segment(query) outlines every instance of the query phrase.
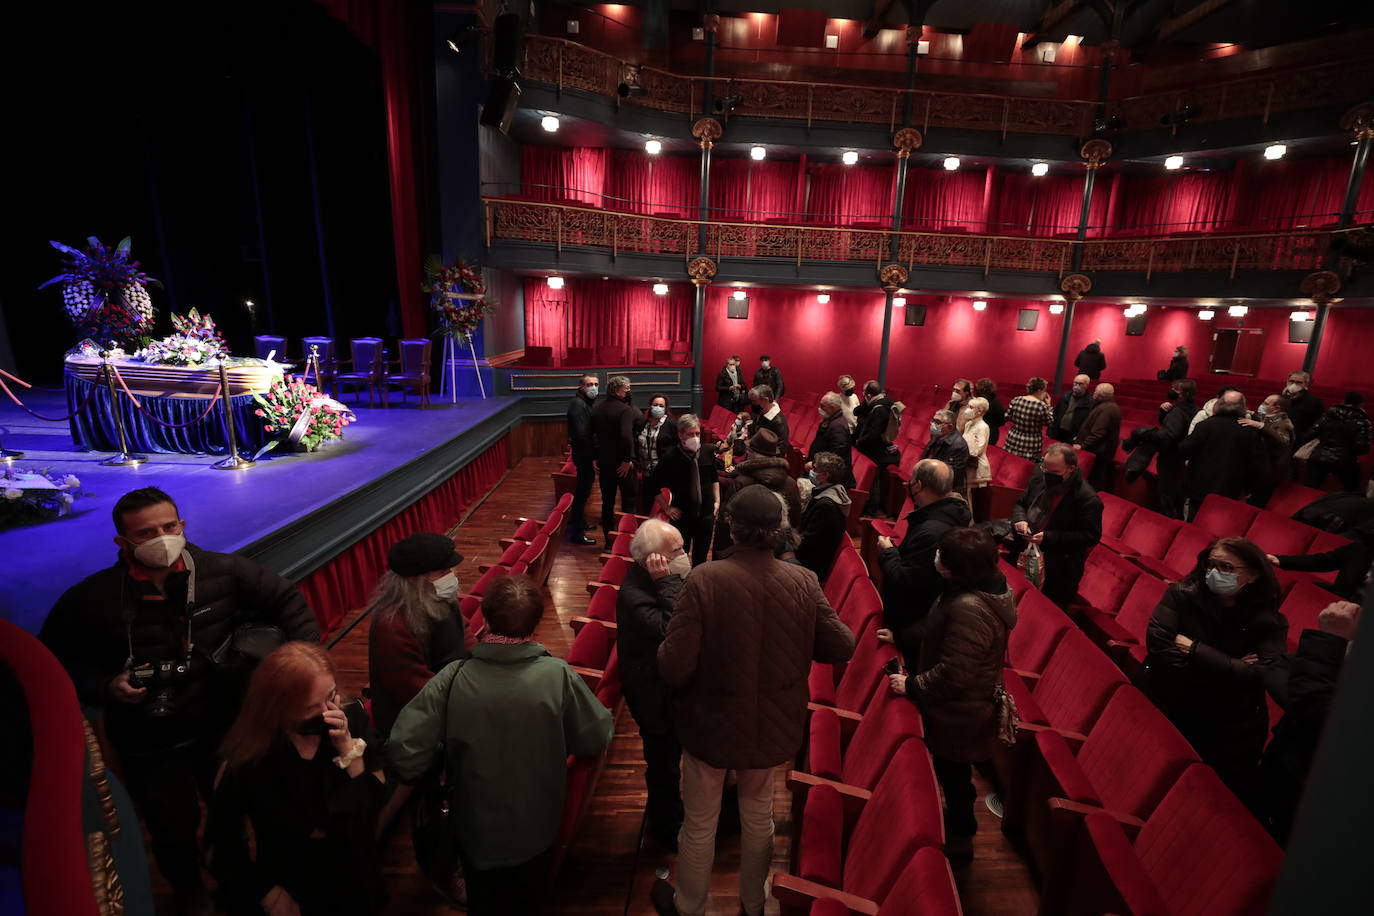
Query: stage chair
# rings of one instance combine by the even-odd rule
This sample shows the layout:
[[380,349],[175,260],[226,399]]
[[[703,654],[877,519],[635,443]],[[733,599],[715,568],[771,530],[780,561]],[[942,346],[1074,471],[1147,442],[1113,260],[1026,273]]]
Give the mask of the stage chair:
[[1006,666],[1016,671],[1037,676],[1043,672],[1060,640],[1073,628],[1073,622],[1061,609],[1037,590],[1030,588],[1018,602],[1016,625],[1008,636]]
[[1207,495],[1193,518],[1192,523],[1216,537],[1243,536],[1253,522],[1260,509],[1213,493]]
[[635,348],[634,352],[635,356],[634,363],[641,366],[648,365],[652,365],[654,361],[654,350],[651,348]]
[[595,352],[593,348],[587,347],[568,347],[561,365],[568,367],[589,367],[595,363]]
[[[963,916],[957,888],[948,862],[940,850],[930,847],[918,849],[882,904],[840,892],[827,890],[818,886],[808,889],[818,895],[812,904],[808,916],[849,916],[856,913],[877,916]],[[792,910],[786,910],[787,916],[792,916]]]
[[553,365],[553,348],[545,346],[525,346],[524,354],[520,362],[522,366],[539,367],[549,367]]
[[430,372],[433,342],[427,338],[422,339],[403,339],[399,341],[400,359],[389,364],[398,366],[400,372],[386,374],[382,387],[382,396],[385,407],[389,401],[389,388],[394,385],[400,388],[404,403],[408,390],[419,393],[421,409],[429,407],[431,381]]
[[286,351],[287,340],[285,337],[266,335],[255,336],[255,354],[258,359],[267,359],[269,353],[275,352],[274,360],[281,363],[288,362]]
[[1179,529],[1163,558],[1159,559],[1142,556],[1130,557],[1130,561],[1157,577],[1170,581],[1179,581],[1196,567],[1198,554],[1207,548],[1216,537],[1195,524],[1184,524]]
[[686,365],[690,362],[691,356],[691,348],[689,343],[685,342],[672,342],[670,348],[670,364],[675,365]]
[[625,351],[618,346],[608,345],[599,348],[597,351],[597,361],[599,365],[613,367],[622,365],[625,361]]
[[298,374],[303,380],[307,376],[307,361],[311,354],[312,346],[317,348],[319,360],[319,376],[317,380],[312,373],[310,381],[320,392],[325,393],[333,389],[338,366],[333,338],[316,336],[302,338],[303,349]]
[[670,350],[666,348],[655,348],[652,352],[651,364],[655,366],[668,366],[672,364],[672,354]]
[[369,394],[369,408],[374,406],[378,388],[382,382],[384,367],[384,356],[381,338],[356,338],[351,341],[351,360],[340,361],[342,365],[352,365],[353,371],[335,375],[336,398],[340,396],[343,390],[351,388],[355,390],[366,387]]
[[1056,829],[1073,838],[1062,847],[1071,850],[1045,883],[1040,912],[1078,916],[1105,913],[1206,914],[1210,916],[1240,916],[1264,911],[1284,853],[1255,818],[1223,784],[1211,768],[1198,764],[1187,768],[1146,821],[1121,813],[1058,798],[1049,802]]

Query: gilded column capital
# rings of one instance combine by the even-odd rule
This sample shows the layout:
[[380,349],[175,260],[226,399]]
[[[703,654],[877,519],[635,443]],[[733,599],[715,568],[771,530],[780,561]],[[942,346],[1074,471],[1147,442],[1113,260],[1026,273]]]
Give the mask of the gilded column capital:
[[1085,167],[1091,170],[1096,170],[1112,155],[1113,149],[1111,143],[1104,139],[1095,138],[1087,141],[1080,150],[1080,155],[1084,160]]
[[699,287],[709,286],[718,270],[716,263],[708,257],[698,256],[690,261],[687,267],[687,272],[693,285]]
[[883,289],[892,293],[906,285],[909,278],[908,270],[903,265],[894,262],[886,264],[879,269],[878,276]]
[[921,147],[923,143],[923,137],[920,131],[914,128],[907,127],[900,130],[894,134],[892,142],[898,158],[903,159],[908,158],[912,151]]
[[1084,274],[1070,274],[1061,281],[1060,288],[1071,302],[1076,302],[1092,290],[1092,280]]
[[714,33],[718,32],[720,21],[720,15],[713,13],[703,14],[702,21],[703,28],[707,31]]
[[1308,297],[1315,303],[1320,305],[1328,303],[1341,290],[1341,282],[1339,277],[1335,272],[1323,270],[1311,273],[1304,277],[1300,284],[1301,292]]
[[702,117],[695,122],[692,127],[692,135],[703,149],[710,149],[723,133],[723,128],[719,121],[711,117]]
[[1361,140],[1374,138],[1374,101],[1368,101],[1356,105],[1346,111],[1342,116],[1339,123],[1342,130],[1352,131],[1356,140]]

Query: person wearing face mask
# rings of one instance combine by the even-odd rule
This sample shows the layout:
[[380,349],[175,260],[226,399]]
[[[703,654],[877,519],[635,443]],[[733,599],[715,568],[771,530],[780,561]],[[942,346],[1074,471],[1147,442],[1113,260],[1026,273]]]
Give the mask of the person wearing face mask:
[[1092,383],[1088,376],[1081,374],[1074,377],[1071,389],[1063,395],[1053,409],[1053,420],[1049,427],[1049,435],[1058,441],[1071,443],[1077,435],[1094,405],[1090,389]]
[[[989,435],[989,429],[983,418],[988,407],[988,402],[980,397],[972,397],[967,403],[963,410],[965,420],[962,432],[969,454],[966,477],[966,494],[972,503],[972,496],[975,491],[983,491],[990,482],[992,477],[990,463],[986,454]],[[980,506],[985,493],[978,492]]]
[[840,394],[843,402],[842,408],[852,435],[854,434],[857,426],[856,410],[860,407],[862,401],[856,389],[856,383],[853,377],[849,375],[841,375],[837,381],[837,390]]
[[846,535],[851,503],[847,490],[836,478],[845,469],[842,460],[836,455],[823,452],[816,455],[810,475],[812,486],[811,496],[796,526],[801,539],[796,551],[796,558],[801,565],[813,571],[822,583],[827,579],[839,545]]
[[566,536],[571,543],[581,546],[591,546],[597,542],[586,534],[585,505],[596,476],[597,443],[592,424],[592,411],[599,389],[597,376],[583,375],[567,409],[567,420],[571,458],[576,470],[574,496],[569,512]]
[[764,430],[769,430],[777,437],[779,444],[779,454],[786,455],[789,448],[790,429],[786,416],[776,402],[775,393],[768,385],[754,387],[749,393],[750,401],[754,408],[749,426],[749,436],[754,435]]
[[1154,427],[1136,427],[1122,443],[1122,448],[1131,453],[1125,467],[1125,478],[1128,483],[1134,481],[1148,466],[1152,457],[1156,459],[1158,494],[1161,513],[1176,518],[1182,518],[1182,502],[1181,497],[1185,459],[1178,453],[1178,446],[1187,435],[1190,422],[1197,410],[1195,402],[1196,384],[1193,379],[1183,379],[1172,383],[1168,398],[1159,406],[1159,425]]
[[683,548],[683,537],[673,526],[655,518],[641,523],[631,542],[630,551],[635,563],[627,573],[616,598],[617,642],[624,696],[641,734],[647,795],[647,826],[650,837],[663,849],[675,852],[683,815],[679,786],[681,747],[674,732],[670,692],[659,678],[656,655],[693,563]]
[[1195,516],[1207,495],[1213,493],[1238,501],[1263,487],[1269,479],[1267,451],[1261,433],[1249,425],[1244,396],[1240,391],[1231,390],[1220,397],[1211,417],[1201,423],[1178,446],[1178,454],[1189,461],[1187,479],[1189,499],[1189,521]]
[[[899,424],[904,405],[899,407],[876,380],[868,380],[864,387],[864,402],[855,413],[859,423],[854,440],[854,449],[874,462],[877,468],[867,504],[864,508],[864,515],[883,515],[889,478],[896,479],[887,469],[899,465],[900,452],[888,439],[893,411],[897,411]],[[896,507],[891,507],[890,512],[898,511]]]
[[1268,395],[1250,418],[1239,421],[1243,424],[1260,431],[1267,455],[1268,476],[1262,485],[1251,494],[1250,504],[1262,507],[1266,505],[1279,483],[1288,480],[1291,475],[1294,429],[1287,412],[1291,404],[1288,398],[1282,395]]
[[[239,709],[248,659],[240,655],[234,667],[221,667],[213,659],[241,626],[276,626],[287,638],[318,642],[319,630],[312,612],[295,585],[247,558],[204,550],[186,540],[187,526],[170,495],[149,486],[124,494],[112,508],[118,556],[114,565],[88,577],[63,593],[44,623],[40,636],[72,677],[81,704],[103,710],[106,734],[122,759],[125,783],[152,836],[152,852],[183,913],[208,913],[209,899],[201,876],[196,837],[200,808],[198,796],[208,797],[213,774],[213,752]],[[154,682],[142,677],[163,669]],[[258,634],[269,639],[275,635],[265,629]]]
[[1121,410],[1114,397],[1114,387],[1107,383],[1099,383],[1093,393],[1093,407],[1079,430],[1074,442],[1074,448],[1096,456],[1089,476],[1089,484],[1099,492],[1110,491],[1114,478],[1113,462],[1119,438],[1122,415]]
[[1335,405],[1324,413],[1312,433],[1318,441],[1306,465],[1306,485],[1313,488],[1322,488],[1328,475],[1335,474],[1344,491],[1359,492],[1361,474],[1358,462],[1359,456],[1369,453],[1371,425],[1363,406],[1365,399],[1360,391],[1347,391],[1342,404]]
[[669,408],[667,396],[663,394],[653,394],[643,414],[641,425],[635,435],[635,470],[639,480],[638,493],[640,514],[648,515],[655,493],[650,489],[649,482],[661,456],[678,443],[677,423]]
[[959,432],[963,431],[964,419],[963,410],[969,399],[973,396],[971,382],[966,379],[960,378],[955,381],[951,388],[951,397],[945,408],[954,415],[956,428]]
[[961,493],[965,492],[966,473],[971,460],[968,443],[956,428],[956,418],[950,410],[940,410],[933,413],[930,425],[930,438],[922,454],[922,458],[940,460],[952,469],[954,476],[954,490]]
[[591,413],[591,427],[596,439],[596,460],[601,496],[601,523],[607,553],[612,549],[617,525],[616,497],[619,493],[622,512],[632,514],[636,509],[636,477],[634,473],[635,435],[640,415],[631,404],[631,383],[627,376],[613,376],[608,381],[606,398],[596,404]]
[[732,355],[727,359],[716,380],[716,387],[718,398],[718,404],[733,413],[740,411],[745,403],[744,388],[741,369],[741,359],[739,355]]
[[838,481],[847,487],[855,485],[852,473],[852,438],[843,415],[843,400],[837,392],[829,392],[821,396],[818,408],[821,419],[808,452],[803,472],[809,472],[812,468],[815,456],[822,452],[829,452],[838,456],[845,463],[845,471]]
[[783,377],[777,366],[773,364],[768,354],[762,354],[760,358],[760,367],[754,374],[751,388],[766,385],[773,391],[776,398],[783,398],[785,391]]
[[[702,448],[700,422],[694,414],[684,414],[678,421],[679,443],[662,457],[650,480],[650,487],[655,496],[654,510],[664,512],[680,533],[695,565],[706,561],[710,551],[712,531],[720,500],[720,486],[717,461],[709,449]],[[665,488],[671,493],[671,504],[664,505],[659,494]]]
[[1065,610],[1075,601],[1089,553],[1101,541],[1103,504],[1099,496],[1078,474],[1077,453],[1068,445],[1057,443],[1047,449],[1040,467],[1033,470],[1026,489],[1013,507],[1011,518],[1017,538],[1011,550],[1011,562],[1015,563],[1022,550],[1032,543],[1039,545],[1044,561],[1043,594]]
[[[728,503],[733,494],[754,484],[763,485],[783,498],[787,510],[786,519],[789,526],[797,525],[803,513],[797,480],[790,475],[788,461],[783,457],[782,444],[770,429],[764,428],[755,433],[748,441],[743,460],[736,461],[722,489],[722,503]],[[722,513],[717,513],[714,534],[713,555],[716,560],[728,556],[734,545],[730,536],[728,522]]]
[[1219,538],[1199,554],[1195,568],[1182,580],[1170,586],[1151,615],[1146,634],[1145,691],[1201,756],[1241,800],[1255,807],[1254,783],[1268,728],[1264,678],[1268,668],[1285,649],[1288,622],[1279,611],[1280,585],[1260,548],[1246,538]]
[[459,581],[453,570],[463,559],[447,536],[423,531],[395,543],[387,554],[388,571],[381,576],[368,605],[370,621],[368,656],[373,720],[384,741],[389,735],[396,716],[433,675],[450,662],[466,656],[463,619],[457,608]]
[[1289,415],[1293,423],[1295,431],[1294,450],[1312,438],[1316,424],[1323,415],[1324,407],[1323,402],[1310,392],[1311,374],[1304,371],[1296,371],[1289,374],[1286,385],[1281,393],[1290,399]]
[[362,703],[339,698],[333,662],[319,645],[291,641],[270,654],[255,671],[240,714],[224,740],[206,831],[207,861],[217,881],[221,903],[232,915],[324,916],[379,913],[387,902],[376,835],[377,816],[386,794],[382,746],[370,727]]

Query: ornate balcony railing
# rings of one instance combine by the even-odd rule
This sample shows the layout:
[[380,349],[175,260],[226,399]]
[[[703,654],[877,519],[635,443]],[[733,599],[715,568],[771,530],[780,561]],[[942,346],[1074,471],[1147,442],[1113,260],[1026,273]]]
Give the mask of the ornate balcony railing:
[[877,265],[888,261],[892,236],[898,237],[898,260],[909,266],[947,266],[1002,270],[1065,273],[1071,268],[1075,246],[1083,246],[1082,270],[1089,272],[1125,271],[1147,274],[1193,270],[1227,271],[1232,278],[1240,270],[1319,270],[1336,231],[1307,229],[1273,233],[1180,235],[1076,240],[1003,235],[894,231],[878,228],[706,221],[706,249],[698,252],[698,221],[525,200],[489,197],[485,199],[487,243],[512,241],[609,250],[613,255],[624,252],[672,255],[686,260],[700,252],[719,260],[734,258],[767,258],[794,261],[865,262]]
[[[636,73],[642,93],[625,98],[625,104],[690,115],[702,113],[707,82],[742,98],[739,114],[811,122],[826,121],[883,125],[894,131],[901,117],[904,97],[911,96],[911,124],[925,131],[937,127],[1063,135],[1081,137],[1091,134],[1096,105],[1092,101],[917,90],[865,85],[681,75],[633,64],[595,49],[559,38],[531,35],[525,41],[522,73],[530,79],[613,98],[629,73]],[[1374,78],[1374,57],[1352,60],[1338,60],[1259,76],[1227,80],[1212,80],[1195,88],[1166,91],[1119,100],[1109,105],[1109,112],[1124,117],[1126,130],[1158,129],[1161,116],[1189,104],[1199,108],[1191,120],[1200,122],[1254,116],[1264,121],[1279,112],[1355,103],[1367,98],[1366,88]]]

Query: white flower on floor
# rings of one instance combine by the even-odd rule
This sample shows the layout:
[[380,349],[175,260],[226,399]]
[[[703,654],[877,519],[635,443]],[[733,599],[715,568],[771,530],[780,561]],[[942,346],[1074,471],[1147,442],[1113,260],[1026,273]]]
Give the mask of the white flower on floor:
[[11,500],[15,500],[21,498],[23,494],[21,490],[13,488],[6,488],[3,492],[3,498]]
[[80,487],[80,480],[74,475],[69,474],[63,478],[62,485],[66,487]]
[[67,493],[63,493],[59,495],[61,500],[66,506],[71,506],[74,501],[73,497]]

